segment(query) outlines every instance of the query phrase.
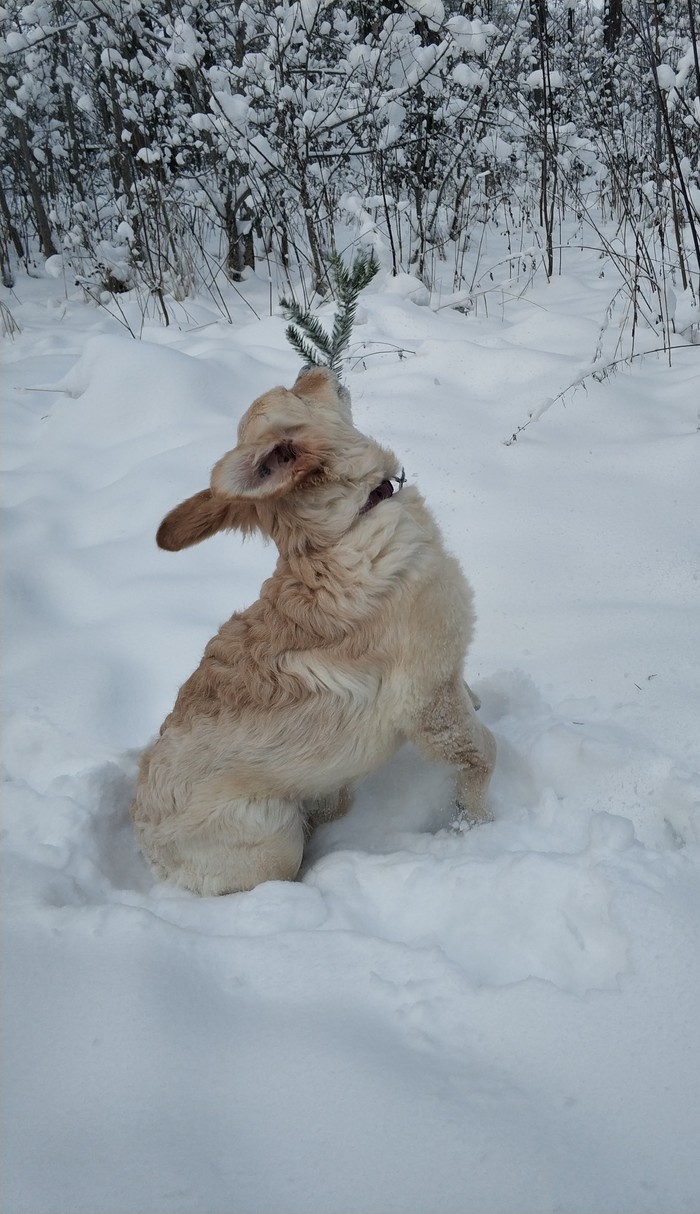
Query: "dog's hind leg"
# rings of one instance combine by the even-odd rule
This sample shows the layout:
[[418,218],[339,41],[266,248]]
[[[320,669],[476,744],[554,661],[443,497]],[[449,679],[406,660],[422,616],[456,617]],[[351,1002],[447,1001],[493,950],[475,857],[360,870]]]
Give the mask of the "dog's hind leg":
[[303,801],[303,810],[306,832],[309,836],[316,827],[341,817],[351,808],[353,793],[350,787],[346,786],[334,792]]
[[461,671],[457,673],[443,685],[419,715],[409,735],[410,739],[427,757],[455,765],[458,769],[457,802],[461,817],[473,823],[493,820],[493,816],[486,803],[486,793],[496,757],[496,744],[492,734],[476,717],[474,698],[461,677]]
[[199,787],[188,808],[188,814],[158,825],[147,849],[162,878],[204,896],[228,894],[249,890],[266,881],[296,879],[303,858],[304,832],[301,805],[274,797],[250,799],[227,794],[225,774]]

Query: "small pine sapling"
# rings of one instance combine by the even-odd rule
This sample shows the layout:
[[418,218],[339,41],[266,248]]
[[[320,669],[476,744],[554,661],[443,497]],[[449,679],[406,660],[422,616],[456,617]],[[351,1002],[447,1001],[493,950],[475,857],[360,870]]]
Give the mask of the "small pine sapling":
[[307,364],[329,366],[340,377],[342,357],[349,344],[355,319],[359,294],[371,281],[380,269],[374,251],[366,252],[361,250],[355,255],[351,268],[347,269],[337,252],[329,256],[329,273],[335,297],[339,305],[330,335],[324,328],[316,316],[312,315],[309,309],[303,309],[294,299],[282,298],[280,304],[291,323],[286,330],[286,338]]

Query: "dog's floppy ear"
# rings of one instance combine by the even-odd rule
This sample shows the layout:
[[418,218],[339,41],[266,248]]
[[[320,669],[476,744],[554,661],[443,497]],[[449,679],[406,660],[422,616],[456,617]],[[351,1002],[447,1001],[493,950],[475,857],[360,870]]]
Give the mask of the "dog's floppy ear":
[[236,517],[236,512],[230,501],[215,496],[209,488],[192,496],[171,510],[161,523],[156,536],[157,543],[160,548],[170,551],[177,551],[200,542],[222,529],[237,527],[246,530],[250,525],[246,519]]
[[313,441],[308,435],[298,432],[289,436],[269,437],[266,442],[243,444],[225,455],[214,467],[211,482],[214,492],[224,497],[266,500],[281,497],[307,477],[322,471],[325,460],[322,444]]

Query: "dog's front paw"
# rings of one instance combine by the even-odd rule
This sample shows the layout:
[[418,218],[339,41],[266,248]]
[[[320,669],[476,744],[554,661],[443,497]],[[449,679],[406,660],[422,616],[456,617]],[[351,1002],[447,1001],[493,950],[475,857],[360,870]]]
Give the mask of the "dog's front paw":
[[494,821],[494,816],[491,810],[484,805],[477,808],[466,806],[458,797],[455,802],[457,813],[453,826],[456,829],[460,831],[470,830],[472,827]]

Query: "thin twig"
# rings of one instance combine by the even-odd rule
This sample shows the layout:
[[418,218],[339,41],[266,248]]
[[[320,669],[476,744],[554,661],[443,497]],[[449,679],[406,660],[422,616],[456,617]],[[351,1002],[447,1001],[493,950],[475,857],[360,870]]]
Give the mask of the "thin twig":
[[637,359],[656,353],[666,353],[668,349],[675,350],[696,350],[700,348],[691,343],[670,346],[666,345],[648,350],[635,352],[603,364],[595,365],[576,379],[572,381],[554,397],[544,402],[541,408],[537,410],[533,409],[527,421],[517,427],[511,437],[503,441],[506,446],[513,445],[517,440],[519,435],[533,423],[537,421],[569,392],[583,386],[589,378],[603,378],[621,364],[628,364]]

